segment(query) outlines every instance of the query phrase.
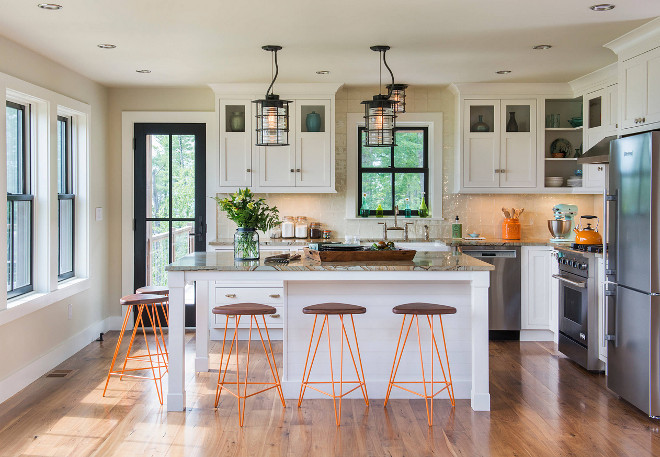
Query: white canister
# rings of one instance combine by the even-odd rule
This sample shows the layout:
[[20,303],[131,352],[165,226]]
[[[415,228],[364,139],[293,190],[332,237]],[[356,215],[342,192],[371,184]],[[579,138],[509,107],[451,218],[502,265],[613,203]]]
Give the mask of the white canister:
[[297,218],[295,226],[295,238],[300,238],[304,239],[308,238],[308,228],[307,217],[301,216]]
[[285,216],[281,225],[282,238],[295,238],[295,224],[293,216]]

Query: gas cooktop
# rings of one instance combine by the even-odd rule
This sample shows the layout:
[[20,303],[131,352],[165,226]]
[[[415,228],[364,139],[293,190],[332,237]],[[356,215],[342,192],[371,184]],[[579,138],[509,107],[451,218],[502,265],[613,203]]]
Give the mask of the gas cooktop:
[[571,244],[571,249],[583,252],[598,253],[602,253],[603,251],[603,244],[593,245],[578,244],[575,243]]

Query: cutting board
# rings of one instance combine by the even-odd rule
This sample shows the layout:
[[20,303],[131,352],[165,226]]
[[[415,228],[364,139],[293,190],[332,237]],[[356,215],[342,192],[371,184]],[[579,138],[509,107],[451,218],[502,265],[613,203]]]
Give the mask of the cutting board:
[[412,261],[416,253],[416,250],[386,250],[348,251],[317,251],[304,247],[305,256],[314,260],[321,262],[350,262],[373,261]]

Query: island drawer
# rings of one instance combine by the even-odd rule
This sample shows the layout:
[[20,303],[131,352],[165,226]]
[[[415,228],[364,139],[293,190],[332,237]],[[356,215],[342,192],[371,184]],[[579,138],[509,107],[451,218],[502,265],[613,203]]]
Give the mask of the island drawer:
[[[265,318],[268,328],[283,328],[284,319],[283,306],[274,306],[277,311],[275,314],[265,315]],[[212,314],[211,320],[211,324],[213,328],[219,329],[223,330],[227,320],[225,315]],[[249,328],[250,324],[250,316],[242,316],[238,328],[242,329]],[[229,316],[228,328],[235,329],[236,316]],[[257,316],[258,321],[262,332],[264,332],[263,325],[263,321],[261,316]],[[258,338],[258,331],[253,322],[253,332]],[[227,338],[232,338],[229,334]]]
[[255,288],[235,287],[231,288],[225,287],[215,287],[215,305],[220,305],[234,303],[249,302],[274,305],[283,303],[283,288],[273,288],[269,287],[261,288]]

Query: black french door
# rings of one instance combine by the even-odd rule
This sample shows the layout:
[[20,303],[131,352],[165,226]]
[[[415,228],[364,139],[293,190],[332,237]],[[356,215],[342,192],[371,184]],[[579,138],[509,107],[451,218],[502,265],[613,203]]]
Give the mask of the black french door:
[[[134,289],[147,285],[167,286],[166,266],[183,256],[195,251],[206,251],[205,183],[206,125],[189,123],[143,123],[134,125],[135,152],[134,157]],[[185,326],[195,327],[195,317],[194,286],[186,286],[186,313]]]

